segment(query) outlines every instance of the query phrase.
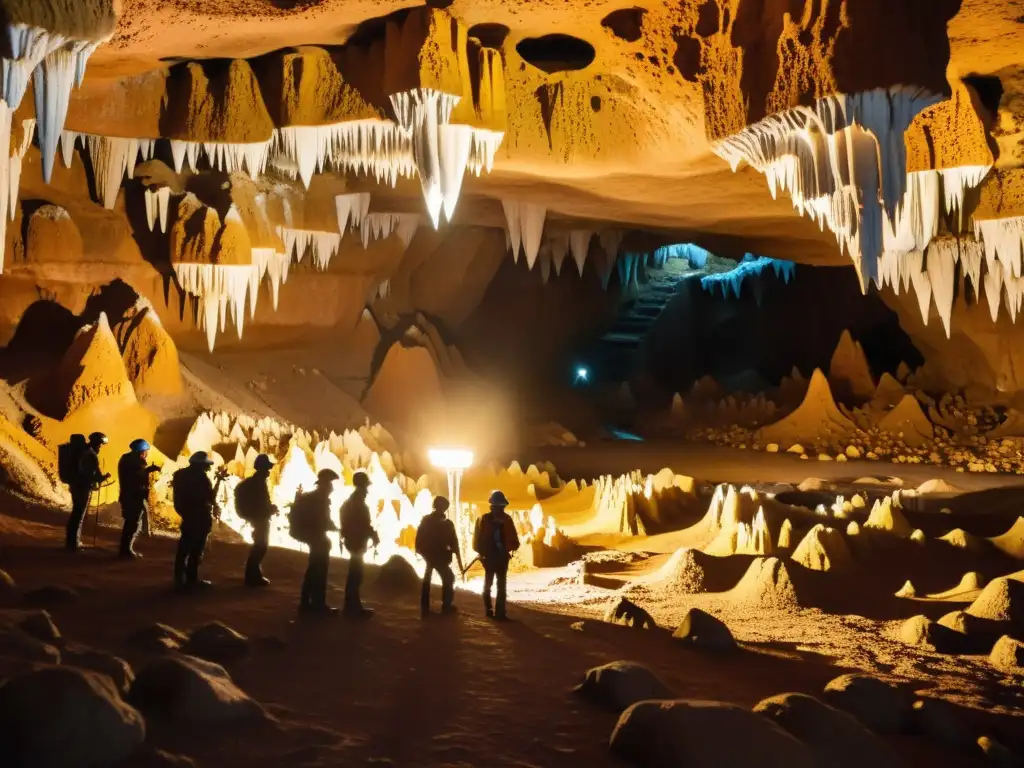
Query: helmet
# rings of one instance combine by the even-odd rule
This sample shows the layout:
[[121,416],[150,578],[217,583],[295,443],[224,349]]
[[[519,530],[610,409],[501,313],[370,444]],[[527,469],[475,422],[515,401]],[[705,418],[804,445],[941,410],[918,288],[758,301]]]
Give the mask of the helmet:
[[370,479],[366,472],[362,471],[358,471],[353,474],[352,480],[353,484],[356,488],[368,488],[370,485]]
[[499,490],[495,490],[491,494],[488,501],[491,506],[496,506],[504,508],[508,506],[509,502],[507,498],[503,492]]
[[338,473],[331,469],[321,469],[317,476],[317,485],[326,485],[340,479]]
[[448,510],[450,506],[449,500],[443,496],[436,496],[433,501],[433,510],[435,511],[444,512]]
[[150,444],[144,439],[139,439],[132,441],[129,447],[132,452],[139,453],[149,451],[151,448]]
[[274,465],[274,463],[270,457],[266,454],[259,454],[254,461],[254,469],[257,471],[267,470],[268,472]]
[[189,461],[189,466],[200,466],[211,467],[214,463],[208,456],[206,452],[202,451],[198,451],[190,456]]
[[104,445],[108,443],[108,438],[104,433],[100,432],[95,432],[89,435],[89,441],[88,441],[90,445]]

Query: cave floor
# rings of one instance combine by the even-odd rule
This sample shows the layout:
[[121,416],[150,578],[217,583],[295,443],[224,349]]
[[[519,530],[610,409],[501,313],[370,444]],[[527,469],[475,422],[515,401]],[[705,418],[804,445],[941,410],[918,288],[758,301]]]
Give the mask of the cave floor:
[[[273,713],[276,722],[257,726],[204,728],[150,724],[151,744],[193,758],[199,765],[238,766],[430,765],[489,766],[621,765],[606,750],[616,717],[576,698],[570,691],[589,667],[621,659],[644,661],[681,697],[723,700],[749,706],[767,696],[786,691],[819,693],[827,681],[874,658],[883,673],[899,651],[889,641],[864,642],[879,626],[874,620],[827,615],[819,611],[749,616],[736,630],[746,649],[736,656],[710,656],[680,647],[664,632],[639,631],[593,621],[607,595],[578,595],[571,589],[537,588],[552,578],[543,571],[515,577],[511,586],[513,623],[498,626],[481,618],[477,595],[461,591],[455,600],[462,610],[456,618],[421,620],[415,596],[376,593],[373,568],[368,569],[368,601],[378,612],[368,623],[336,618],[295,622],[295,604],[306,558],[299,552],[271,549],[265,569],[274,584],[259,593],[241,587],[244,546],[216,540],[204,564],[204,575],[218,583],[209,593],[191,597],[176,596],[169,587],[174,542],[160,537],[139,541],[144,560],[126,563],[114,559],[115,530],[100,528],[98,549],[71,556],[60,550],[60,517],[55,511],[10,505],[17,517],[0,514],[1,564],[25,590],[53,583],[72,586],[82,597],[51,611],[65,638],[119,654],[137,666],[146,661],[124,646],[127,635],[157,620],[187,630],[217,619],[255,640],[252,656],[228,668],[238,684]],[[892,742],[910,765],[975,766],[974,759],[944,751],[923,739],[900,736]],[[1000,710],[984,714],[987,731],[1003,735],[1020,724],[1002,713],[1022,703],[989,675],[975,684],[988,686]],[[896,673],[917,670],[913,677],[924,680],[936,669],[919,653],[905,649]],[[331,602],[340,602],[346,564],[332,560]],[[658,618],[667,621],[681,608],[677,604]]]

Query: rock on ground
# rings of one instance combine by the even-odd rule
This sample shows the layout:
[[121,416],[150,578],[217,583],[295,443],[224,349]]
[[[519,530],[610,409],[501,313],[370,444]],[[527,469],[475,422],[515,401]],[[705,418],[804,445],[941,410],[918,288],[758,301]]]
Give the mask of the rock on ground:
[[220,664],[230,664],[248,655],[251,647],[250,641],[244,636],[220,622],[215,621],[205,625],[193,631],[181,649],[183,653]]
[[6,571],[0,570],[0,594],[7,592],[12,592],[16,589],[16,585],[15,581]]
[[65,667],[43,667],[9,680],[0,687],[0,741],[3,745],[5,766],[33,768],[91,768],[116,764],[124,760],[143,743],[146,731],[141,714],[123,701],[108,678],[94,673]]
[[733,651],[737,649],[737,644],[727,625],[717,618],[699,609],[691,608],[684,616],[679,626],[673,634],[673,638],[698,648],[719,651]]
[[926,697],[913,703],[913,724],[916,731],[945,746],[963,750],[975,750],[977,743],[977,736],[958,714],[957,707],[949,702],[934,698]]
[[1003,670],[1020,673],[1024,671],[1024,643],[1005,634],[995,644],[990,655],[990,661],[993,666]]
[[648,668],[638,663],[626,661],[617,661],[588,670],[582,683],[573,690],[600,705],[619,713],[636,702],[651,699],[665,699],[672,698],[672,693],[658,677]]
[[1024,626],[1024,582],[1004,577],[1000,577],[992,580],[982,591],[966,612],[975,617],[997,621],[1008,621],[1020,626]]
[[912,699],[902,691],[877,678],[858,674],[847,674],[830,681],[825,688],[825,698],[828,703],[851,714],[870,729],[880,734],[892,734],[901,732],[906,728],[911,713]]
[[130,701],[145,713],[175,721],[199,723],[225,723],[259,718],[264,716],[263,708],[234,684],[226,670],[219,665],[193,657],[181,655],[158,658],[139,671],[130,691]]
[[61,639],[61,633],[53,622],[49,613],[44,610],[10,610],[8,611],[0,611],[0,625],[10,627],[16,627],[31,636],[45,643],[58,643]]
[[850,715],[808,695],[797,693],[784,693],[763,700],[754,707],[753,711],[768,718],[808,746],[818,757],[822,765],[834,768],[897,768],[903,764],[887,744]]
[[178,650],[188,641],[188,635],[168,625],[156,623],[133,632],[126,640],[126,644],[134,650],[146,653],[160,653]]
[[667,768],[672,765],[688,768],[722,768],[726,766],[756,766],[760,768],[811,768],[819,764],[811,750],[768,719],[735,705],[717,702],[681,700],[641,701],[631,706],[622,713],[611,736],[610,748],[616,755],[644,768]]
[[130,665],[119,657],[78,644],[70,644],[61,649],[62,663],[66,666],[72,666],[108,676],[122,696],[127,694],[134,679],[134,674]]
[[626,598],[622,597],[612,602],[607,609],[604,616],[604,621],[640,629],[657,629],[657,624],[647,611]]
[[17,627],[0,627],[0,656],[30,662],[49,664],[60,664],[60,653],[57,648],[29,635]]
[[381,566],[378,576],[374,582],[375,587],[390,590],[413,593],[421,588],[422,578],[408,561],[399,555],[394,555]]

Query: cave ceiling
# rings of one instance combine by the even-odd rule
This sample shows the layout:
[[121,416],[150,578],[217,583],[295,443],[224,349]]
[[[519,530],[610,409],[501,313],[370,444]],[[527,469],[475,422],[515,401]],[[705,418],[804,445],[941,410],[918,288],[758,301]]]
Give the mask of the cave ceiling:
[[[1024,76],[1024,0],[712,0],[648,3],[458,0],[430,5],[340,0],[0,0],[10,27],[64,36],[70,70],[88,65],[75,88],[48,55],[18,99],[18,67],[5,68],[7,102],[17,106],[11,131],[12,154],[22,138],[17,120],[35,117],[44,179],[60,164],[59,137],[88,148],[113,200],[125,165],[154,193],[164,187],[178,197],[196,185],[179,172],[204,163],[247,173],[255,183],[286,176],[303,203],[272,203],[271,226],[300,206],[306,230],[331,228],[308,222],[332,220],[336,196],[370,193],[373,211],[419,215],[425,223],[518,229],[508,239],[528,244],[581,231],[645,232],[649,245],[691,240],[724,255],[760,254],[812,264],[857,266],[864,284],[900,278],[891,253],[922,252],[938,237],[974,236],[971,216],[1000,223],[1001,249],[1024,216]],[[107,149],[101,137],[140,140],[126,161]],[[12,34],[7,60],[24,63],[21,79],[35,66]],[[1019,256],[996,254],[1009,279],[1020,279]],[[404,149],[393,147],[395,123],[413,137]],[[333,168],[315,142],[335,142]],[[243,214],[254,249],[260,246],[258,229]],[[173,160],[152,140],[174,139]],[[66,119],[61,120],[61,89],[69,90]],[[443,160],[458,154],[453,172]]]

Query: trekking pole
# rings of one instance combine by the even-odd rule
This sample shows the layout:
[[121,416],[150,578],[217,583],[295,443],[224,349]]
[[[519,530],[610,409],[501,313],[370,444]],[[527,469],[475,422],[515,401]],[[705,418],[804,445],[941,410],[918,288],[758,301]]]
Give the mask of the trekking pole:
[[[99,494],[102,489],[108,487],[113,484],[112,481],[105,484],[96,484],[91,490],[89,503],[93,510],[94,523],[92,547],[96,547],[98,524],[99,504]],[[88,510],[87,515],[88,518]]]

